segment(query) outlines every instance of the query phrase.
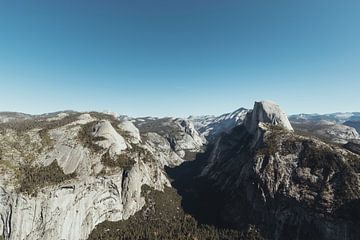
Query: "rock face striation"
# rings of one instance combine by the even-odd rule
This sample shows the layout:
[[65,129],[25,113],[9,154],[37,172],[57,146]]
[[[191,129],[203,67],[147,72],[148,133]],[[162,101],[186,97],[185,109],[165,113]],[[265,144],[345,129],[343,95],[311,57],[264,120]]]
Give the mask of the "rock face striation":
[[[252,110],[242,109],[216,117],[211,116],[182,118],[132,118],[97,112],[80,113],[69,111],[34,116],[18,113],[0,113],[0,237],[6,240],[59,239],[73,240],[87,239],[92,232],[96,235],[108,231],[107,226],[113,226],[114,233],[107,234],[118,240],[117,227],[108,222],[124,222],[135,215],[134,222],[141,217],[143,223],[149,216],[160,217],[154,210],[163,207],[162,213],[173,213],[182,218],[175,221],[177,225],[169,228],[177,237],[182,232],[176,228],[186,223],[188,231],[196,229],[198,235],[183,235],[187,237],[217,234],[221,236],[238,236],[240,240],[252,235],[255,240],[261,235],[268,239],[360,239],[360,169],[359,142],[355,133],[349,135],[348,127],[338,128],[339,123],[330,123],[320,132],[313,130],[305,131],[293,126],[278,105],[270,101],[256,102]],[[205,219],[216,209],[216,214],[212,215],[213,220],[234,230],[218,232],[215,228],[200,225],[187,215],[184,197],[188,197],[190,212],[192,200],[197,200],[197,207],[206,206]],[[162,197],[171,192],[174,209],[166,208],[167,199],[159,199],[155,193],[159,191],[165,191]],[[325,131],[329,139],[352,140],[344,145],[336,144],[323,138]],[[182,191],[169,190],[171,186],[186,186]],[[174,198],[178,203],[181,199],[177,194],[184,194],[181,204],[174,204]],[[173,217],[161,222],[170,225]],[[207,144],[212,148],[205,152]],[[185,212],[177,210],[183,206]],[[150,195],[154,200],[144,198]]]
[[99,122],[93,126],[93,132],[92,134],[94,137],[103,139],[95,143],[102,147],[109,150],[110,155],[112,156],[120,154],[123,150],[127,149],[127,145],[125,139],[118,133],[116,131],[113,127],[109,121],[105,120]]
[[286,115],[280,108],[276,103],[269,101],[262,101],[260,102],[256,102],[252,111],[248,112],[246,117],[244,120],[244,125],[249,133],[254,134],[259,128],[260,123],[270,124],[275,126],[279,126],[284,129],[290,131],[294,131]]
[[243,108],[239,108],[233,112],[224,114],[219,116],[213,116],[209,115],[205,116],[191,116],[187,119],[194,123],[196,129],[202,137],[206,138],[208,142],[212,143],[223,133],[228,133],[236,126],[240,125],[243,121],[248,111],[248,109]]
[[203,143],[193,125],[186,120],[176,120],[177,131],[172,136],[177,140],[175,149],[167,137],[161,136],[153,129],[142,132],[129,120],[121,120],[111,115],[93,112],[85,114],[70,112],[39,116],[32,116],[14,121],[9,119],[0,125],[0,171],[2,176],[0,180],[0,231],[5,240],[60,239],[73,240],[86,239],[95,226],[105,221],[116,221],[128,219],[143,207],[145,203],[141,188],[145,185],[152,189],[161,191],[170,185],[164,171],[164,166],[174,166],[183,162],[181,149],[201,148]]
[[165,138],[170,144],[171,149],[179,156],[182,158],[187,158],[188,153],[193,153],[203,151],[204,146],[206,143],[206,139],[202,136],[199,133],[195,128],[193,122],[187,119],[173,118],[145,118],[141,119],[135,119],[134,124],[139,128],[140,132],[146,133],[151,132],[155,133]]
[[223,135],[217,142],[205,167],[202,172],[201,176],[211,181],[214,187],[220,191],[223,197],[221,212],[221,219],[230,225],[240,229],[245,228],[250,224],[257,225],[268,239],[359,239],[360,235],[359,229],[360,223],[359,213],[360,183],[359,179],[360,167],[360,156],[344,149],[336,145],[332,145],[311,137],[299,135],[295,133],[285,115],[276,104],[269,102],[256,102],[253,110],[249,112],[245,119],[244,124],[233,129],[231,133]]

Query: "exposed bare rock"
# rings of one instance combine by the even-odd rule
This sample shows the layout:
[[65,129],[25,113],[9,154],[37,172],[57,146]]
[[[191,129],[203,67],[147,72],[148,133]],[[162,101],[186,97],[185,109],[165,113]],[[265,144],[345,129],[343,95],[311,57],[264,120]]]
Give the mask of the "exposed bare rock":
[[141,119],[135,119],[135,124],[139,129],[142,134],[153,132],[158,134],[163,137],[167,139],[170,144],[171,148],[178,154],[180,158],[186,158],[186,153],[197,152],[202,151],[204,146],[207,140],[197,132],[192,122],[186,119],[174,118],[143,118]]
[[146,143],[150,152],[158,159],[159,164],[161,164],[161,166],[175,166],[181,164],[184,160],[175,152],[173,150],[168,140],[158,134],[153,132],[149,132],[144,135],[146,140]]
[[360,120],[356,121],[347,121],[343,123],[345,125],[353,128],[357,130],[355,131],[359,132],[357,133],[360,134]]
[[[166,118],[140,118],[136,119],[98,112],[79,113],[70,111],[33,116],[14,114],[4,114],[8,119],[0,124],[0,236],[7,240],[86,239],[98,224],[129,219],[142,209],[146,212],[151,203],[143,209],[146,203],[145,197],[153,190],[161,191],[171,186],[167,177],[171,172],[168,167],[184,166],[185,173],[174,169],[172,177],[186,177],[181,184],[188,187],[183,193],[195,200],[198,194],[203,193],[198,204],[206,206],[206,215],[216,210],[213,220],[242,231],[222,232],[243,236],[244,232],[254,233],[258,236],[263,235],[271,239],[360,239],[360,233],[360,181],[360,161],[358,140],[354,139],[345,145],[331,144],[298,131],[294,131],[285,114],[274,102],[256,102],[253,110],[240,109],[232,114],[220,116],[216,121],[198,121],[194,119]],[[354,134],[329,122],[326,132],[331,138],[357,138]],[[205,229],[207,234],[216,233],[215,229],[210,230],[205,227],[197,227],[198,235]],[[213,147],[210,157],[203,149],[209,141]],[[201,156],[203,161],[185,161],[190,155]],[[176,224],[189,223],[185,214]],[[173,184],[180,184],[177,178]],[[189,181],[188,176],[197,183]],[[210,141],[210,136],[217,136]],[[145,193],[141,191],[151,188]]]
[[228,133],[236,126],[240,125],[243,121],[247,114],[248,110],[244,108],[239,108],[233,112],[224,114],[219,116],[190,116],[188,119],[193,122],[195,127],[200,134],[200,135],[205,137],[209,142],[213,142],[223,133]]
[[268,124],[279,126],[290,131],[294,131],[286,115],[275,102],[267,101],[255,102],[253,110],[249,112],[244,120],[244,125],[250,133],[255,133],[258,129],[260,123],[270,123]]
[[16,112],[0,112],[0,124],[1,122],[3,123],[11,121],[22,120],[29,119],[33,116],[29,114],[20,113]]
[[71,123],[69,124],[72,125],[83,125],[91,122],[96,120],[96,118],[93,118],[90,114],[86,113],[84,114],[82,114],[77,117],[78,119],[78,120]]
[[53,161],[57,161],[58,165],[62,168],[65,174],[69,174],[75,172],[77,169],[79,173],[88,175],[91,174],[91,164],[93,160],[91,158],[89,149],[88,149],[80,144],[78,142],[77,136],[81,126],[76,126],[72,124],[69,126],[65,126],[51,130],[50,129],[49,136],[52,140],[54,144],[50,150],[46,152],[41,156],[39,158],[40,163],[46,166],[51,164]]
[[60,120],[68,116],[70,114],[63,112],[59,113],[56,115],[57,116],[47,118],[46,120],[49,121],[53,121]]
[[100,140],[95,143],[106,149],[109,149],[111,156],[113,156],[120,153],[127,148],[127,146],[125,140],[113,127],[109,121],[105,120],[98,122],[93,128],[93,136],[99,138],[103,138],[103,140]]
[[118,127],[125,131],[126,133],[130,135],[131,139],[130,141],[136,144],[141,142],[141,138],[139,130],[135,126],[131,121],[127,120],[122,120],[118,126]]
[[[44,189],[35,197],[31,197],[21,194],[8,193],[1,187],[0,211],[3,229],[6,234],[5,238],[13,239],[86,239],[94,227],[98,224],[106,220],[115,221],[126,219],[142,208],[145,202],[141,194],[141,186],[145,184],[159,190],[163,189],[164,185],[168,184],[166,177],[157,172],[152,173],[154,170],[144,165],[137,165],[128,172],[121,171],[105,177],[89,177],[85,179],[66,182],[62,184]],[[154,174],[159,174],[157,178]]]
[[[164,173],[164,166],[178,164],[183,161],[173,150],[166,138],[154,133],[144,134],[145,142],[141,138],[138,129],[130,122],[120,121],[112,116],[94,112],[90,113],[70,115],[48,121],[46,116],[20,123],[1,125],[0,140],[1,151],[0,170],[3,177],[0,180],[0,227],[2,234],[6,240],[21,239],[65,239],[69,240],[86,239],[95,226],[104,221],[116,221],[128,218],[141,209],[145,203],[141,190],[144,184],[160,191],[170,184]],[[132,164],[125,165],[130,159]],[[54,179],[58,176],[65,180]],[[48,117],[54,119],[55,114]],[[26,183],[26,188],[21,185]]]
[[310,121],[292,122],[292,124],[296,130],[300,131],[309,135],[315,136],[334,143],[346,144],[348,141],[360,139],[360,136],[356,130],[352,127],[332,122],[323,120],[319,121]]
[[[358,239],[360,235],[359,229],[360,219],[358,214],[360,210],[360,156],[337,146],[330,145],[314,138],[301,136],[293,132],[281,111],[270,111],[278,113],[270,117],[262,111],[263,107],[258,106],[260,110],[254,110],[250,118],[258,120],[249,122],[245,119],[245,124],[236,128],[230,133],[219,139],[212,153],[207,166],[203,171],[202,175],[213,182],[214,186],[225,196],[221,214],[224,221],[240,229],[250,224],[254,224],[260,227],[264,235],[271,239]],[[267,122],[267,124],[260,124],[261,136],[256,129],[257,122]],[[258,144],[253,145],[254,138]]]

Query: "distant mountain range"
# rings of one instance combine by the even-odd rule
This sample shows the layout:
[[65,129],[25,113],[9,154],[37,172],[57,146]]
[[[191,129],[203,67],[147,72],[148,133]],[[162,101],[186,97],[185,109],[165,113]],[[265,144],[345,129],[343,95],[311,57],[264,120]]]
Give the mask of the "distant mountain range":
[[253,109],[240,108],[232,112],[217,116],[205,116],[182,118],[159,118],[153,117],[133,118],[111,113],[66,111],[37,115],[7,112],[0,112],[0,239],[12,240],[85,239],[93,240],[138,239],[225,239],[229,240],[248,239],[301,240],[314,239],[327,240],[344,239],[351,240],[360,239],[360,144],[359,125],[360,113],[306,114],[287,116],[276,103],[268,101],[255,102]]
[[319,121],[323,120],[328,121],[339,123],[343,123],[347,121],[360,121],[360,112],[348,112],[344,113],[338,112],[339,113],[321,114],[300,114],[290,115],[289,118],[290,121]]

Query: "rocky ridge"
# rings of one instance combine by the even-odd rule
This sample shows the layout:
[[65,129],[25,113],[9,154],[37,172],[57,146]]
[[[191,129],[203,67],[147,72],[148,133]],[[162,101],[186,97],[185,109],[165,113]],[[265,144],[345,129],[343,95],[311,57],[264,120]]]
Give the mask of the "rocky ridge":
[[192,126],[186,122],[177,121],[180,128],[173,136],[177,141],[175,145],[166,138],[155,132],[141,132],[131,121],[125,120],[106,114],[93,112],[87,113],[75,113],[71,112],[40,116],[28,116],[24,119],[9,120],[0,125],[0,140],[1,150],[0,169],[3,176],[0,180],[0,227],[4,239],[86,239],[95,226],[104,221],[116,221],[127,219],[141,209],[146,202],[140,189],[145,185],[160,191],[170,184],[164,172],[164,166],[174,166],[183,162],[182,151],[196,147],[201,147],[202,141]]
[[[322,124],[322,131],[303,131],[296,123],[294,128],[278,105],[270,101],[256,102],[252,110],[241,109],[216,117],[211,116],[182,118],[132,118],[97,112],[79,113],[70,111],[47,114],[37,116],[7,113],[2,115],[0,126],[0,171],[3,176],[0,180],[0,227],[4,239],[88,239],[127,239],[120,236],[156,239],[160,237],[183,239],[215,236],[227,239],[289,239],[359,239],[360,189],[359,141],[350,128],[338,128],[339,123]],[[232,230],[213,228],[212,224],[218,227],[232,228]],[[149,220],[154,226],[142,227]],[[157,232],[155,226],[168,230]],[[162,219],[161,214],[169,215]],[[206,219],[215,220],[207,223]]]
[[190,116],[188,119],[192,121],[197,131],[205,138],[210,142],[215,141],[223,132],[228,133],[233,128],[238,125],[242,123],[248,111],[248,109],[243,108],[239,108],[233,112],[220,115],[221,116],[213,116],[209,115],[205,116]]
[[222,219],[230,225],[240,229],[245,227],[249,224],[254,224],[260,228],[264,236],[271,239],[359,239],[359,219],[356,215],[359,209],[360,187],[359,177],[360,156],[336,145],[332,145],[315,138],[298,134],[294,132],[286,117],[275,104],[267,102],[255,103],[254,110],[247,115],[243,124],[233,129],[231,133],[222,136],[217,142],[203,171],[200,176],[209,180],[225,197],[220,213]]

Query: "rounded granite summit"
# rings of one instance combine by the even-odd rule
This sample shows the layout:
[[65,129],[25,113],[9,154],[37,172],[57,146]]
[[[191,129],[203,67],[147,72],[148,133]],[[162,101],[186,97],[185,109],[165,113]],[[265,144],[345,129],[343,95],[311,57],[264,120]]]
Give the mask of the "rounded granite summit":
[[244,125],[250,133],[254,133],[258,128],[260,123],[267,123],[273,125],[279,126],[288,131],[294,131],[288,119],[286,114],[282,111],[279,105],[272,101],[263,101],[255,102],[253,110],[249,112],[244,120]]

